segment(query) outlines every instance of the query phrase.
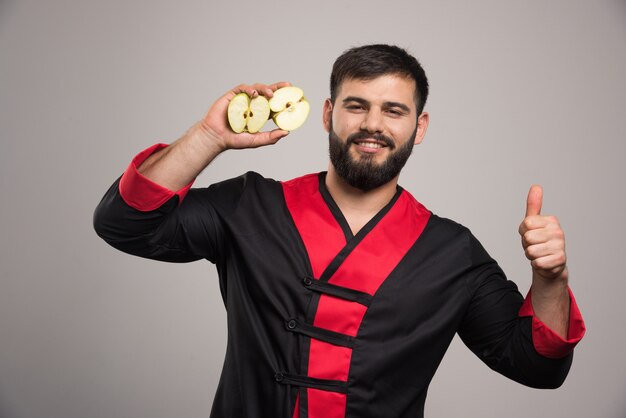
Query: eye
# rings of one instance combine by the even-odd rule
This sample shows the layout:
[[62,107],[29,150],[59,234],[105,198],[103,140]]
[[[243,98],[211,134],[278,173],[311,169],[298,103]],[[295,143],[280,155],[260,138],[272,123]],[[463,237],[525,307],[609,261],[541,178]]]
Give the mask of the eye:
[[404,114],[404,112],[398,109],[387,109],[386,111],[387,113],[392,115],[393,116],[403,116]]

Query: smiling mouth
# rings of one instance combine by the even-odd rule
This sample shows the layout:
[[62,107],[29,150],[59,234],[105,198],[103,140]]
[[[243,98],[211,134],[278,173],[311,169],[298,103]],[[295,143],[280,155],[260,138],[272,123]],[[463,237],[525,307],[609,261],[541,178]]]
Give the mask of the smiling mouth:
[[381,141],[371,140],[373,139],[368,139],[366,140],[357,140],[353,141],[354,144],[358,146],[370,149],[378,149],[385,148],[389,145]]
[[381,133],[373,133],[362,131],[360,131],[348,137],[349,142],[358,146],[364,148],[375,150],[383,148],[389,148],[392,150],[396,147],[392,139],[386,136]]

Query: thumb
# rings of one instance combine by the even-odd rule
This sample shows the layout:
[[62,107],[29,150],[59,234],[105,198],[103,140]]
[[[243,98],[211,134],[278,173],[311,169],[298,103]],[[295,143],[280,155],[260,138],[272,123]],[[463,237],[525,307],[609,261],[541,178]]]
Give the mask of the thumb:
[[529,191],[527,199],[526,210],[526,217],[540,214],[542,206],[542,199],[543,191],[541,185],[532,185]]

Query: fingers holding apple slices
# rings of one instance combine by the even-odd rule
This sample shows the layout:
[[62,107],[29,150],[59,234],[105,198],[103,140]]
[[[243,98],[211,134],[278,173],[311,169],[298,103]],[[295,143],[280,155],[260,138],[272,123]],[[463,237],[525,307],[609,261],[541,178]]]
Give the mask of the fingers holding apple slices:
[[228,120],[231,128],[235,133],[240,133],[245,131],[251,133],[255,133],[261,130],[265,123],[269,119],[270,113],[270,109],[268,101],[264,96],[258,96],[252,99],[245,93],[238,93],[229,103],[227,113]]
[[267,120],[271,117],[276,125],[282,130],[291,131],[301,126],[307,118],[311,107],[304,96],[302,89],[291,86],[277,89],[270,100],[261,95],[251,99],[246,92],[238,93],[229,101],[227,112],[228,121],[233,132],[238,133],[244,132],[255,133],[260,131]]
[[307,118],[310,110],[310,106],[304,95],[303,90],[297,87],[290,86],[278,89],[273,93],[273,97],[269,101],[269,106],[272,112],[272,118],[276,125],[281,129],[291,131],[301,126]]

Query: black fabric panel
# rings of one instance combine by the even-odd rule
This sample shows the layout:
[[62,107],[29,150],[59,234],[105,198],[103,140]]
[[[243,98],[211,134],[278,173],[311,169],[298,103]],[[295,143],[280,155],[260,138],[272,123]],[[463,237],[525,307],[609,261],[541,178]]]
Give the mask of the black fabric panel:
[[535,387],[555,387],[565,378],[572,358],[552,360],[541,357],[535,352],[530,335],[530,318],[520,318],[517,314],[523,300],[515,285],[507,280],[501,270],[467,229],[453,222],[433,215],[421,236],[374,296],[355,339],[348,385],[347,417],[381,416],[403,418],[423,416],[424,406],[428,386],[456,331],[480,358],[496,371],[523,384]]
[[469,267],[464,259],[463,230],[452,224],[443,223],[433,214],[419,238],[374,295],[355,338],[348,381],[347,417],[376,417],[381,416],[397,418],[422,417],[428,386],[454,335],[470,297],[463,276]]
[[297,374],[305,337],[287,331],[284,326],[285,318],[302,318],[313,294],[302,286],[302,277],[313,275],[306,252],[285,204],[281,183],[261,178],[256,172],[248,174],[204,188],[191,189],[180,206],[176,196],[155,211],[140,212],[127,205],[119,194],[117,180],[111,187],[94,212],[94,226],[98,234],[115,247],[131,254],[163,261],[185,262],[206,258],[216,264],[228,320],[228,340],[224,368],[214,402],[211,416],[241,418],[292,417],[296,391],[275,381],[274,374],[282,369]]
[[244,192],[239,198],[237,206],[218,204],[216,208],[223,220],[226,237],[224,261],[217,264],[220,277],[228,291],[226,300],[229,334],[229,348],[240,361],[233,373],[238,375],[237,383],[242,389],[243,397],[223,400],[229,404],[244,403],[245,417],[266,417],[270,416],[291,418],[294,406],[291,386],[275,382],[275,373],[283,371],[292,374],[298,374],[306,337],[286,331],[284,324],[289,318],[303,318],[311,295],[301,284],[302,277],[312,274],[308,258],[300,237],[294,226],[285,203],[281,183],[265,180],[255,174],[249,174]]

